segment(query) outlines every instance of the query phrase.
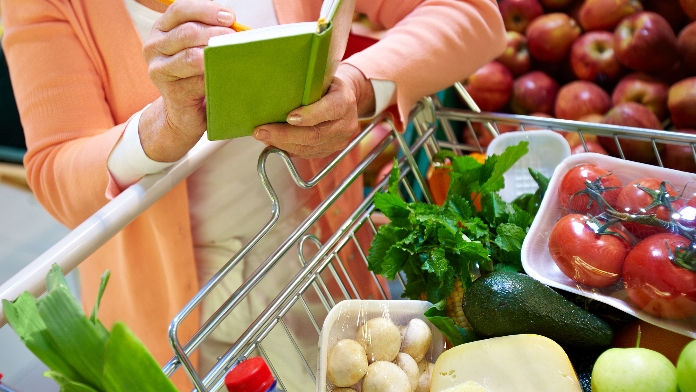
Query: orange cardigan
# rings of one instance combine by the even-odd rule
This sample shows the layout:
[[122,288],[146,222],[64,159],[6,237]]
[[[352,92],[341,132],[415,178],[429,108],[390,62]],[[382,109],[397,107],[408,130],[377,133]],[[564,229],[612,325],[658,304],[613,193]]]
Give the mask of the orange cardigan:
[[[5,30],[3,44],[25,133],[28,150],[25,160],[29,182],[38,200],[55,218],[70,228],[74,228],[108,202],[107,187],[109,180],[106,161],[132,115],[160,95],[148,78],[147,67],[141,52],[142,43],[121,0],[1,0]],[[99,277],[107,268],[113,272],[101,306],[100,317],[108,327],[117,319],[125,321],[144,342],[161,364],[173,355],[167,339],[167,328],[172,318],[198,291],[188,213],[186,183],[182,182],[125,228],[80,266],[84,307],[91,308],[98,289]],[[505,45],[505,30],[495,0],[358,0],[356,10],[365,14],[377,24],[390,29],[382,41],[345,61],[361,70],[367,78],[396,81],[398,108],[403,121],[414,103],[423,96],[434,93],[465,77],[501,53]],[[274,0],[279,23],[316,20],[322,0]],[[330,231],[349,214],[363,195],[357,185],[346,194],[331,215]],[[319,199],[352,168],[353,159],[346,159],[317,193]],[[193,314],[181,328],[182,341],[197,329],[198,315]],[[178,387],[187,388],[185,376],[180,370],[175,377]],[[309,174],[314,173],[323,161],[317,160],[305,165]]]

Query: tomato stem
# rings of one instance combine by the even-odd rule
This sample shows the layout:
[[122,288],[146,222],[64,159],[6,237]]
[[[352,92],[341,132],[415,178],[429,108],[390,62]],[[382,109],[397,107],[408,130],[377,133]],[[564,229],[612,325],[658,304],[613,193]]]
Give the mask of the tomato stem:
[[677,245],[674,252],[669,248],[669,244],[666,242],[667,249],[669,258],[671,262],[677,266],[688,270],[696,273],[696,242],[692,240],[688,246]]

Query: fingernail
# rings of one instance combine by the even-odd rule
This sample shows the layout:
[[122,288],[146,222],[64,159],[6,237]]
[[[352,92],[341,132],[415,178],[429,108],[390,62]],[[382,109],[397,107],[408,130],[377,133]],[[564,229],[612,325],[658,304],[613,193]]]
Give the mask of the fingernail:
[[267,130],[263,129],[259,129],[254,131],[254,138],[260,141],[263,141],[268,139],[269,137],[269,133]]
[[292,114],[287,117],[287,122],[292,125],[301,125],[302,121],[302,117],[300,115],[296,114]]
[[233,22],[234,17],[232,13],[225,11],[219,11],[217,16],[219,22],[225,25],[230,26]]

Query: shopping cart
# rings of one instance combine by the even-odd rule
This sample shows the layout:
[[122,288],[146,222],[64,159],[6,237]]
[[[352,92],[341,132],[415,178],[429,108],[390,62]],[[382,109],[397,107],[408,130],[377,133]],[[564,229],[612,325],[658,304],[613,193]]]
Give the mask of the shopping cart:
[[[291,362],[305,373],[307,382],[299,391],[314,390],[317,349],[323,319],[335,304],[344,299],[360,299],[360,287],[373,286],[382,299],[397,298],[405,283],[401,275],[387,285],[375,276],[360,282],[353,281],[346,267],[349,263],[367,263],[367,245],[359,239],[373,236],[382,220],[373,203],[374,196],[385,189],[387,180],[383,179],[371,190],[343,224],[321,240],[312,230],[350,185],[359,180],[371,163],[392,143],[398,144],[398,163],[401,170],[401,187],[405,199],[430,202],[432,198],[423,176],[434,154],[445,148],[459,155],[475,151],[486,152],[476,137],[473,144],[462,143],[462,131],[475,135],[475,127],[481,126],[494,137],[502,125],[514,125],[525,133],[530,127],[550,129],[562,133],[577,133],[584,147],[587,134],[612,137],[623,157],[622,142],[631,139],[652,143],[658,165],[662,165],[658,144],[679,144],[689,146],[696,162],[696,135],[527,116],[481,112],[459,83],[451,89],[420,101],[411,113],[407,135],[395,132],[389,116],[381,116],[370,123],[353,142],[312,179],[303,179],[284,152],[273,148],[266,148],[258,159],[258,171],[272,204],[271,218],[259,231],[198,293],[172,321],[169,336],[175,355],[162,369],[169,377],[182,366],[197,391],[217,391],[223,388],[225,374],[240,361],[252,355],[262,355],[270,365],[283,391],[296,392],[288,381],[296,375],[284,373],[280,368]],[[280,215],[279,200],[266,174],[266,163],[270,156],[280,156],[298,187],[305,189],[313,187],[347,156],[372,129],[381,124],[391,125],[392,130],[280,244],[268,256],[221,307],[204,323],[191,339],[182,343],[177,334],[180,325],[205,298],[273,228]],[[149,176],[125,191],[7,282],[0,287],[0,298],[13,300],[24,290],[38,296],[44,291],[44,278],[53,263],[59,264],[66,274],[180,181],[184,179],[227,142],[200,141],[186,157],[164,173]],[[204,375],[195,371],[191,355],[242,301],[255,294],[262,281],[281,265],[287,267],[286,257],[293,260],[298,268],[258,316]],[[286,351],[281,358],[272,356],[265,344],[270,334],[283,333],[292,351]],[[464,109],[459,102],[466,102],[470,109]],[[7,323],[0,313],[0,326]],[[112,216],[107,223],[101,216]],[[313,342],[308,348],[303,342]],[[346,257],[348,247],[351,255]]]

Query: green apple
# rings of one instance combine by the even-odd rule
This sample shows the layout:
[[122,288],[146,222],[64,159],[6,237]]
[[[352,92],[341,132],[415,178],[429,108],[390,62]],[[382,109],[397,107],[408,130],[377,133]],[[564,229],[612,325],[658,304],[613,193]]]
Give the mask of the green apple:
[[592,373],[591,382],[592,392],[678,392],[676,367],[664,355],[652,350],[641,348],[612,348],[602,353],[596,361]]
[[680,392],[696,392],[696,339],[685,346],[681,353],[677,362],[677,376]]

